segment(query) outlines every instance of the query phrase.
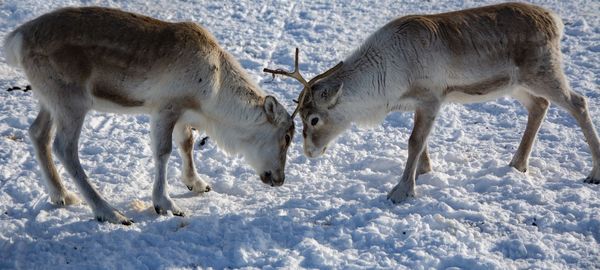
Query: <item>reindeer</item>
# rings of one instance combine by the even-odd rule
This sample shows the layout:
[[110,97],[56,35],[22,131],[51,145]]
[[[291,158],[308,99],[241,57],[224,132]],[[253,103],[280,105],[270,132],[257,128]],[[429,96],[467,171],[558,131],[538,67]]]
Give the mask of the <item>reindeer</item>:
[[[201,193],[211,191],[210,186],[196,173],[192,153],[194,142],[192,128],[204,131],[229,153],[241,153],[260,176],[261,181],[274,187],[284,184],[286,153],[294,132],[293,120],[283,106],[273,96],[268,96],[253,82],[234,58],[219,46],[216,39],[204,28],[191,22],[171,23],[114,9],[95,7],[59,9],[23,24],[7,36],[3,47],[8,64],[23,69],[33,88],[34,96],[38,99],[40,110],[29,131],[51,202],[58,205],[68,205],[80,202],[79,198],[64,187],[52,160],[51,149],[75,180],[76,185],[98,220],[129,225],[132,221],[110,205],[93,187],[80,163],[78,155],[78,141],[86,114],[91,110],[124,113],[143,113],[151,115],[151,142],[155,164],[155,172],[152,199],[156,213],[183,216],[184,212],[176,205],[167,192],[166,169],[174,139],[183,161],[182,174],[183,182],[192,192]],[[55,131],[55,138],[51,147],[50,141]]]
[[389,112],[414,110],[414,126],[408,142],[408,159],[399,182],[387,195],[395,204],[415,195],[415,178],[432,170],[427,147],[427,139],[442,105],[449,102],[464,103],[489,101],[502,96],[514,96],[528,111],[528,119],[523,138],[509,165],[522,172],[526,172],[533,143],[550,103],[553,102],[570,112],[581,128],[591,150],[594,168],[584,182],[600,184],[600,142],[588,112],[586,98],[570,89],[561,66],[560,40],[563,30],[562,21],[557,15],[541,7],[522,3],[506,3],[497,5],[432,15],[410,15],[393,20],[374,33],[351,55],[333,68],[307,82],[298,71],[297,57],[294,71],[264,69],[266,72],[294,77],[304,85],[292,117],[299,113],[303,123],[304,153],[312,159],[323,154],[329,143],[353,123],[364,124],[380,123]]

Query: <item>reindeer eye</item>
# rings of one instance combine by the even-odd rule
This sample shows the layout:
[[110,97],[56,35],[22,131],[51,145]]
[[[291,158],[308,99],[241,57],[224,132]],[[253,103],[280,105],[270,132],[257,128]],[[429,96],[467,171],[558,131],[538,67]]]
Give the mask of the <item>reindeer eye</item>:
[[313,118],[311,121],[311,125],[314,126],[319,122],[319,118],[317,117]]

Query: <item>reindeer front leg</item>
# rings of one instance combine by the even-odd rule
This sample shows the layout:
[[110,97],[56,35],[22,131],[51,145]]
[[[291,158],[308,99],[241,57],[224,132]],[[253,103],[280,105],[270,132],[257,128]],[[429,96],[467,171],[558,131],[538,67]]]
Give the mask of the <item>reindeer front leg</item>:
[[415,197],[415,181],[418,163],[421,155],[425,148],[426,148],[428,136],[432,128],[439,109],[439,103],[435,102],[432,104],[427,104],[427,106],[422,106],[415,111],[415,121],[413,130],[409,139],[408,148],[408,156],[406,165],[400,182],[389,192],[387,198],[391,200],[394,203],[398,203],[403,201],[408,197]]
[[194,138],[191,127],[180,122],[175,125],[173,136],[178,146],[179,153],[182,159],[182,181],[190,191],[200,194],[211,191],[211,187],[197,174],[195,167],[193,158]]
[[155,163],[155,179],[152,197],[155,210],[158,214],[165,214],[169,211],[178,216],[184,216],[184,212],[175,204],[168,194],[168,188],[166,178],[167,177],[166,173],[167,165],[172,149],[172,133],[180,113],[170,106],[162,109],[152,117],[151,131],[152,141],[152,146]]

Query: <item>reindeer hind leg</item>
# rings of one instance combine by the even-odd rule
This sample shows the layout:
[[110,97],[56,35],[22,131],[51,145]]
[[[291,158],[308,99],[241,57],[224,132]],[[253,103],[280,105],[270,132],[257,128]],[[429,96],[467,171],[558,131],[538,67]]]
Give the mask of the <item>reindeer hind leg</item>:
[[81,195],[92,209],[98,221],[105,221],[129,225],[133,222],[111,206],[96,190],[91,184],[80,162],[78,154],[78,142],[85,117],[91,105],[82,88],[73,84],[56,83],[58,88],[52,93],[62,94],[69,93],[69,98],[64,98],[59,102],[55,103],[62,105],[53,109],[53,114],[56,126],[56,135],[53,147],[56,154],[69,174],[73,177]]
[[32,142],[38,163],[52,203],[60,206],[77,204],[81,201],[75,194],[68,191],[63,184],[59,174],[56,169],[52,156],[50,141],[52,137],[53,125],[53,121],[50,112],[41,104],[38,115],[32,124],[29,129],[29,135]]
[[538,97],[534,96],[529,93],[519,89],[518,91],[514,96],[528,111],[528,118],[525,130],[518,148],[513,157],[509,165],[522,172],[526,172],[528,169],[528,162],[537,134],[546,114],[549,104],[548,100],[542,97]]
[[597,134],[589,113],[586,98],[575,92],[569,87],[565,76],[562,72],[559,67],[542,69],[536,73],[535,78],[527,82],[528,89],[535,95],[538,95],[548,99],[552,102],[567,110],[575,119],[581,128],[590,149],[593,161],[593,167],[591,172],[585,180],[586,183],[600,184],[600,141]]

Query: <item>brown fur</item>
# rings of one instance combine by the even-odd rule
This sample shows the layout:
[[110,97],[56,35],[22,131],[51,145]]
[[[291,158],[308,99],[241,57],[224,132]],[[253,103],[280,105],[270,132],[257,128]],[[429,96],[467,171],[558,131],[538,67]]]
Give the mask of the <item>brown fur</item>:
[[518,64],[522,63],[527,59],[531,49],[547,45],[549,40],[558,41],[560,37],[560,33],[550,13],[541,7],[522,3],[506,3],[502,4],[431,15],[412,15],[399,18],[389,23],[385,27],[396,33],[401,37],[414,36],[419,38],[411,38],[411,42],[418,42],[417,46],[426,48],[428,44],[432,44],[438,41],[451,51],[454,57],[462,57],[473,52],[482,55],[496,56],[503,55],[510,56],[514,62]]
[[[588,112],[585,98],[572,90],[561,67],[560,39],[563,30],[562,19],[544,8],[524,3],[505,3],[496,5],[431,15],[410,15],[395,19],[371,35],[356,51],[343,61],[343,66],[336,72],[316,82],[307,94],[301,93],[300,98],[306,97],[299,110],[304,125],[305,153],[310,157],[316,157],[323,153],[328,144],[353,122],[362,123],[372,123],[383,119],[386,114],[396,110],[415,110],[414,128],[408,143],[408,157],[403,174],[398,185],[387,195],[392,201],[399,202],[415,194],[414,190],[416,174],[430,170],[430,163],[427,152],[427,138],[432,128],[433,122],[443,104],[449,102],[467,103],[484,101],[504,95],[510,95],[516,98],[528,109],[529,119],[519,147],[510,164],[521,171],[525,171],[533,143],[550,101],[568,110],[578,122],[589,145],[593,161],[592,171],[584,182],[591,183],[600,183],[600,142]],[[317,119],[320,124],[310,125],[310,119]],[[459,92],[466,95],[452,95]]]
[[507,86],[510,81],[510,77],[506,76],[497,77],[481,81],[473,84],[465,85],[460,85],[448,86],[443,93],[448,94],[452,92],[461,92],[470,95],[484,95],[498,90],[503,87]]
[[[218,143],[233,147],[229,150],[240,152],[255,150],[258,146],[271,147],[271,135],[283,140],[284,131],[292,122],[284,108],[273,97],[267,96],[248,77],[241,66],[226,51],[219,47],[215,39],[208,31],[193,23],[170,23],[114,9],[95,7],[61,9],[41,16],[20,26],[6,38],[4,47],[8,63],[14,66],[22,67],[35,90],[35,96],[39,101],[41,110],[29,131],[53,202],[64,205],[75,203],[78,199],[63,186],[51,159],[49,141],[52,126],[56,126],[56,134],[52,148],[76,183],[83,197],[93,210],[98,220],[131,225],[131,220],[110,206],[89,182],[78,156],[78,141],[86,114],[91,110],[131,113],[146,113],[151,115],[151,143],[156,165],[152,198],[156,212],[162,214],[170,211],[175,215],[184,215],[167,193],[166,170],[174,136],[179,147],[183,165],[183,181],[190,190],[197,193],[208,192],[210,188],[195,171],[192,157],[193,139],[189,126],[202,127],[206,133],[218,134],[231,130],[255,139],[252,146],[238,144],[242,136],[214,139]],[[273,185],[283,185],[286,147],[277,149],[284,162],[277,163],[271,151],[259,153],[252,164],[264,180]],[[266,115],[263,102],[268,99],[274,111]],[[266,123],[266,117],[280,120],[273,124]]]
[[179,144],[179,146],[181,149],[180,153],[186,157],[182,157],[189,161],[190,162],[185,162],[184,166],[187,166],[185,170],[184,171],[187,175],[187,177],[194,177],[196,174],[194,165],[193,160],[193,156],[194,138],[191,129],[189,126],[184,128],[186,129],[185,133],[186,135],[183,139]]
[[[29,48],[31,52],[51,53],[67,45],[91,49],[91,54],[100,53],[114,56],[111,60],[122,64],[127,63],[137,65],[151,64],[155,61],[164,57],[173,56],[192,47],[196,49],[204,47],[208,49],[218,47],[215,38],[204,29],[193,23],[169,23],[141,15],[129,13],[114,9],[95,7],[88,7],[84,8],[65,8],[41,16],[21,26],[18,30],[25,34],[25,44],[32,44]],[[150,59],[152,63],[143,62]]]
[[[14,31],[23,34],[23,64],[26,70],[39,70],[61,80],[66,84],[90,85],[92,89],[85,89],[93,95],[127,107],[140,106],[149,101],[142,99],[143,93],[134,93],[129,84],[135,84],[139,80],[156,77],[163,74],[167,68],[182,68],[181,65],[202,66],[201,63],[195,64],[199,55],[217,54],[217,58],[227,56],[219,55],[220,49],[214,37],[203,28],[193,23],[170,23],[143,16],[114,9],[95,7],[65,8],[46,14],[26,23]],[[189,78],[197,74],[186,74]]]
[[129,97],[122,95],[123,91],[120,91],[112,87],[111,87],[104,83],[97,83],[92,89],[92,93],[95,97],[107,100],[115,103],[125,107],[136,107],[144,105],[144,101],[137,100],[131,99]]

